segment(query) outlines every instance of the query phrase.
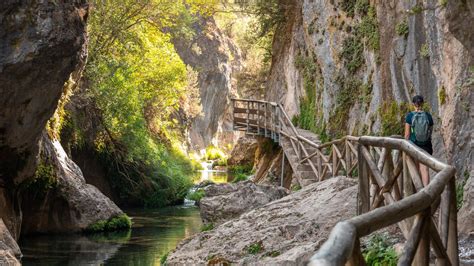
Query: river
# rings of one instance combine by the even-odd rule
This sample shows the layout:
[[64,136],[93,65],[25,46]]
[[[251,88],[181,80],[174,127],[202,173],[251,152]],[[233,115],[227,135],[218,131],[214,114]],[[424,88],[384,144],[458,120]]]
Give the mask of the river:
[[[133,219],[132,229],[126,232],[93,234],[93,235],[72,234],[54,235],[35,235],[22,237],[19,242],[23,254],[22,265],[132,265],[136,266],[147,265],[159,265],[161,257],[176,247],[181,240],[199,232],[202,224],[198,208],[194,206],[193,202],[185,201],[185,205],[168,207],[159,209],[133,209],[124,211]],[[210,180],[217,183],[227,182],[227,176],[226,172],[211,171],[209,165],[204,164],[206,170],[201,171],[194,181],[197,183],[206,180]]]

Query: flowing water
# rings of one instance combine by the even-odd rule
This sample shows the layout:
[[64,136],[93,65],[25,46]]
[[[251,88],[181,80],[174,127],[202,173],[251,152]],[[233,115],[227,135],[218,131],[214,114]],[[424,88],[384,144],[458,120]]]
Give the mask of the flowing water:
[[[132,230],[125,232],[95,234],[91,235],[72,234],[64,235],[39,235],[22,237],[19,243],[23,254],[22,265],[129,265],[139,266],[146,265],[159,265],[161,257],[176,247],[181,240],[194,234],[200,232],[201,222],[199,211],[192,201],[185,201],[185,205],[156,209],[134,209],[125,211],[133,220]],[[227,174],[223,171],[213,171],[211,162],[210,166],[206,164],[204,168],[194,180],[197,183],[208,180],[217,183],[227,182]]]

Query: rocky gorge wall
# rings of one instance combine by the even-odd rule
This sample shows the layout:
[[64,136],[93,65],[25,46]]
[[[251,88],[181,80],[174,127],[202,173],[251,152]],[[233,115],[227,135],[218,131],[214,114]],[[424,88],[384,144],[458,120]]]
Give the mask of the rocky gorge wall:
[[470,1],[411,0],[407,1],[323,0],[304,0],[288,1],[280,1],[286,5],[286,22],[278,27],[273,44],[273,62],[266,95],[267,99],[283,103],[290,116],[307,115],[308,109],[315,118],[315,130],[335,137],[346,134],[381,134],[385,135],[400,134],[403,126],[403,118],[413,95],[423,94],[435,120],[434,143],[435,156],[456,165],[459,180],[467,178],[474,163],[472,152],[473,143],[474,113],[472,106],[474,99],[474,58],[472,26],[474,19],[474,3]]
[[234,135],[232,131],[232,125],[230,109],[230,98],[236,95],[236,89],[233,85],[233,76],[241,69],[240,60],[241,57],[239,48],[217,26],[213,18],[210,17],[206,19],[202,18],[193,24],[194,35],[190,38],[176,36],[173,40],[174,45],[177,52],[185,64],[191,66],[198,74],[198,85],[200,94],[202,109],[202,113],[192,121],[189,131],[189,138],[188,142],[192,145],[191,150],[199,151],[212,144],[216,145],[234,142]]
[[[22,233],[80,231],[95,222],[109,219],[123,212],[96,188],[86,184],[81,171],[77,165],[69,159],[59,143],[46,133],[45,128],[48,120],[52,117],[65,90],[79,79],[87,57],[87,39],[86,28],[89,6],[86,0],[63,1],[59,2],[45,1],[13,1],[1,2],[0,7],[0,104],[0,171],[0,219],[5,224],[6,230],[2,228],[3,240],[8,232],[16,241]],[[18,256],[19,251],[15,249],[13,254]]]

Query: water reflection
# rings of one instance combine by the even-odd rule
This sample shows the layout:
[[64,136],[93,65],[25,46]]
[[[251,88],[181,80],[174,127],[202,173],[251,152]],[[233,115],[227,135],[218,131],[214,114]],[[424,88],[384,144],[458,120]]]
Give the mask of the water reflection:
[[31,236],[22,238],[20,244],[24,256],[22,260],[23,265],[143,265],[158,265],[162,255],[175,248],[179,241],[200,231],[201,221],[198,209],[192,206],[182,206],[151,210],[131,210],[127,211],[133,222],[132,230],[121,234],[103,234],[86,236],[76,235]]
[[197,175],[196,175],[194,179],[194,183],[196,184],[200,183],[204,181],[211,181],[215,183],[224,183],[228,182],[228,174],[226,170],[213,170],[213,161],[208,161],[206,162],[202,162],[201,164],[203,168],[203,170],[199,170]]

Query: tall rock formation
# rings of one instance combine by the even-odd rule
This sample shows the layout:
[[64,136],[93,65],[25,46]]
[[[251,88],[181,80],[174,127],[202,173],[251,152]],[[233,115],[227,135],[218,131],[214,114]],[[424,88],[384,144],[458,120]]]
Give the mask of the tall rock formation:
[[[23,222],[28,232],[78,231],[101,219],[108,219],[122,213],[120,209],[95,188],[85,184],[81,171],[66,155],[57,141],[52,142],[48,137],[43,137],[47,120],[53,115],[64,89],[80,77],[87,55],[86,23],[88,14],[88,4],[86,0],[63,1],[25,1],[13,0],[0,3],[0,173],[0,217],[15,240],[19,238]],[[50,200],[30,202],[32,194],[24,195],[25,191],[51,194]],[[52,192],[47,190],[53,182],[58,188]]]
[[221,31],[217,26],[213,18],[202,18],[193,25],[194,35],[190,38],[176,36],[173,40],[176,50],[185,64],[190,65],[194,70],[198,72],[198,84],[200,93],[202,108],[202,112],[201,116],[196,117],[192,123],[189,132],[190,143],[193,145],[192,150],[201,150],[212,144],[233,141],[233,135],[231,126],[230,105],[230,98],[236,94],[235,90],[232,86],[232,76],[241,69],[240,62],[240,52],[237,46],[226,36]]

